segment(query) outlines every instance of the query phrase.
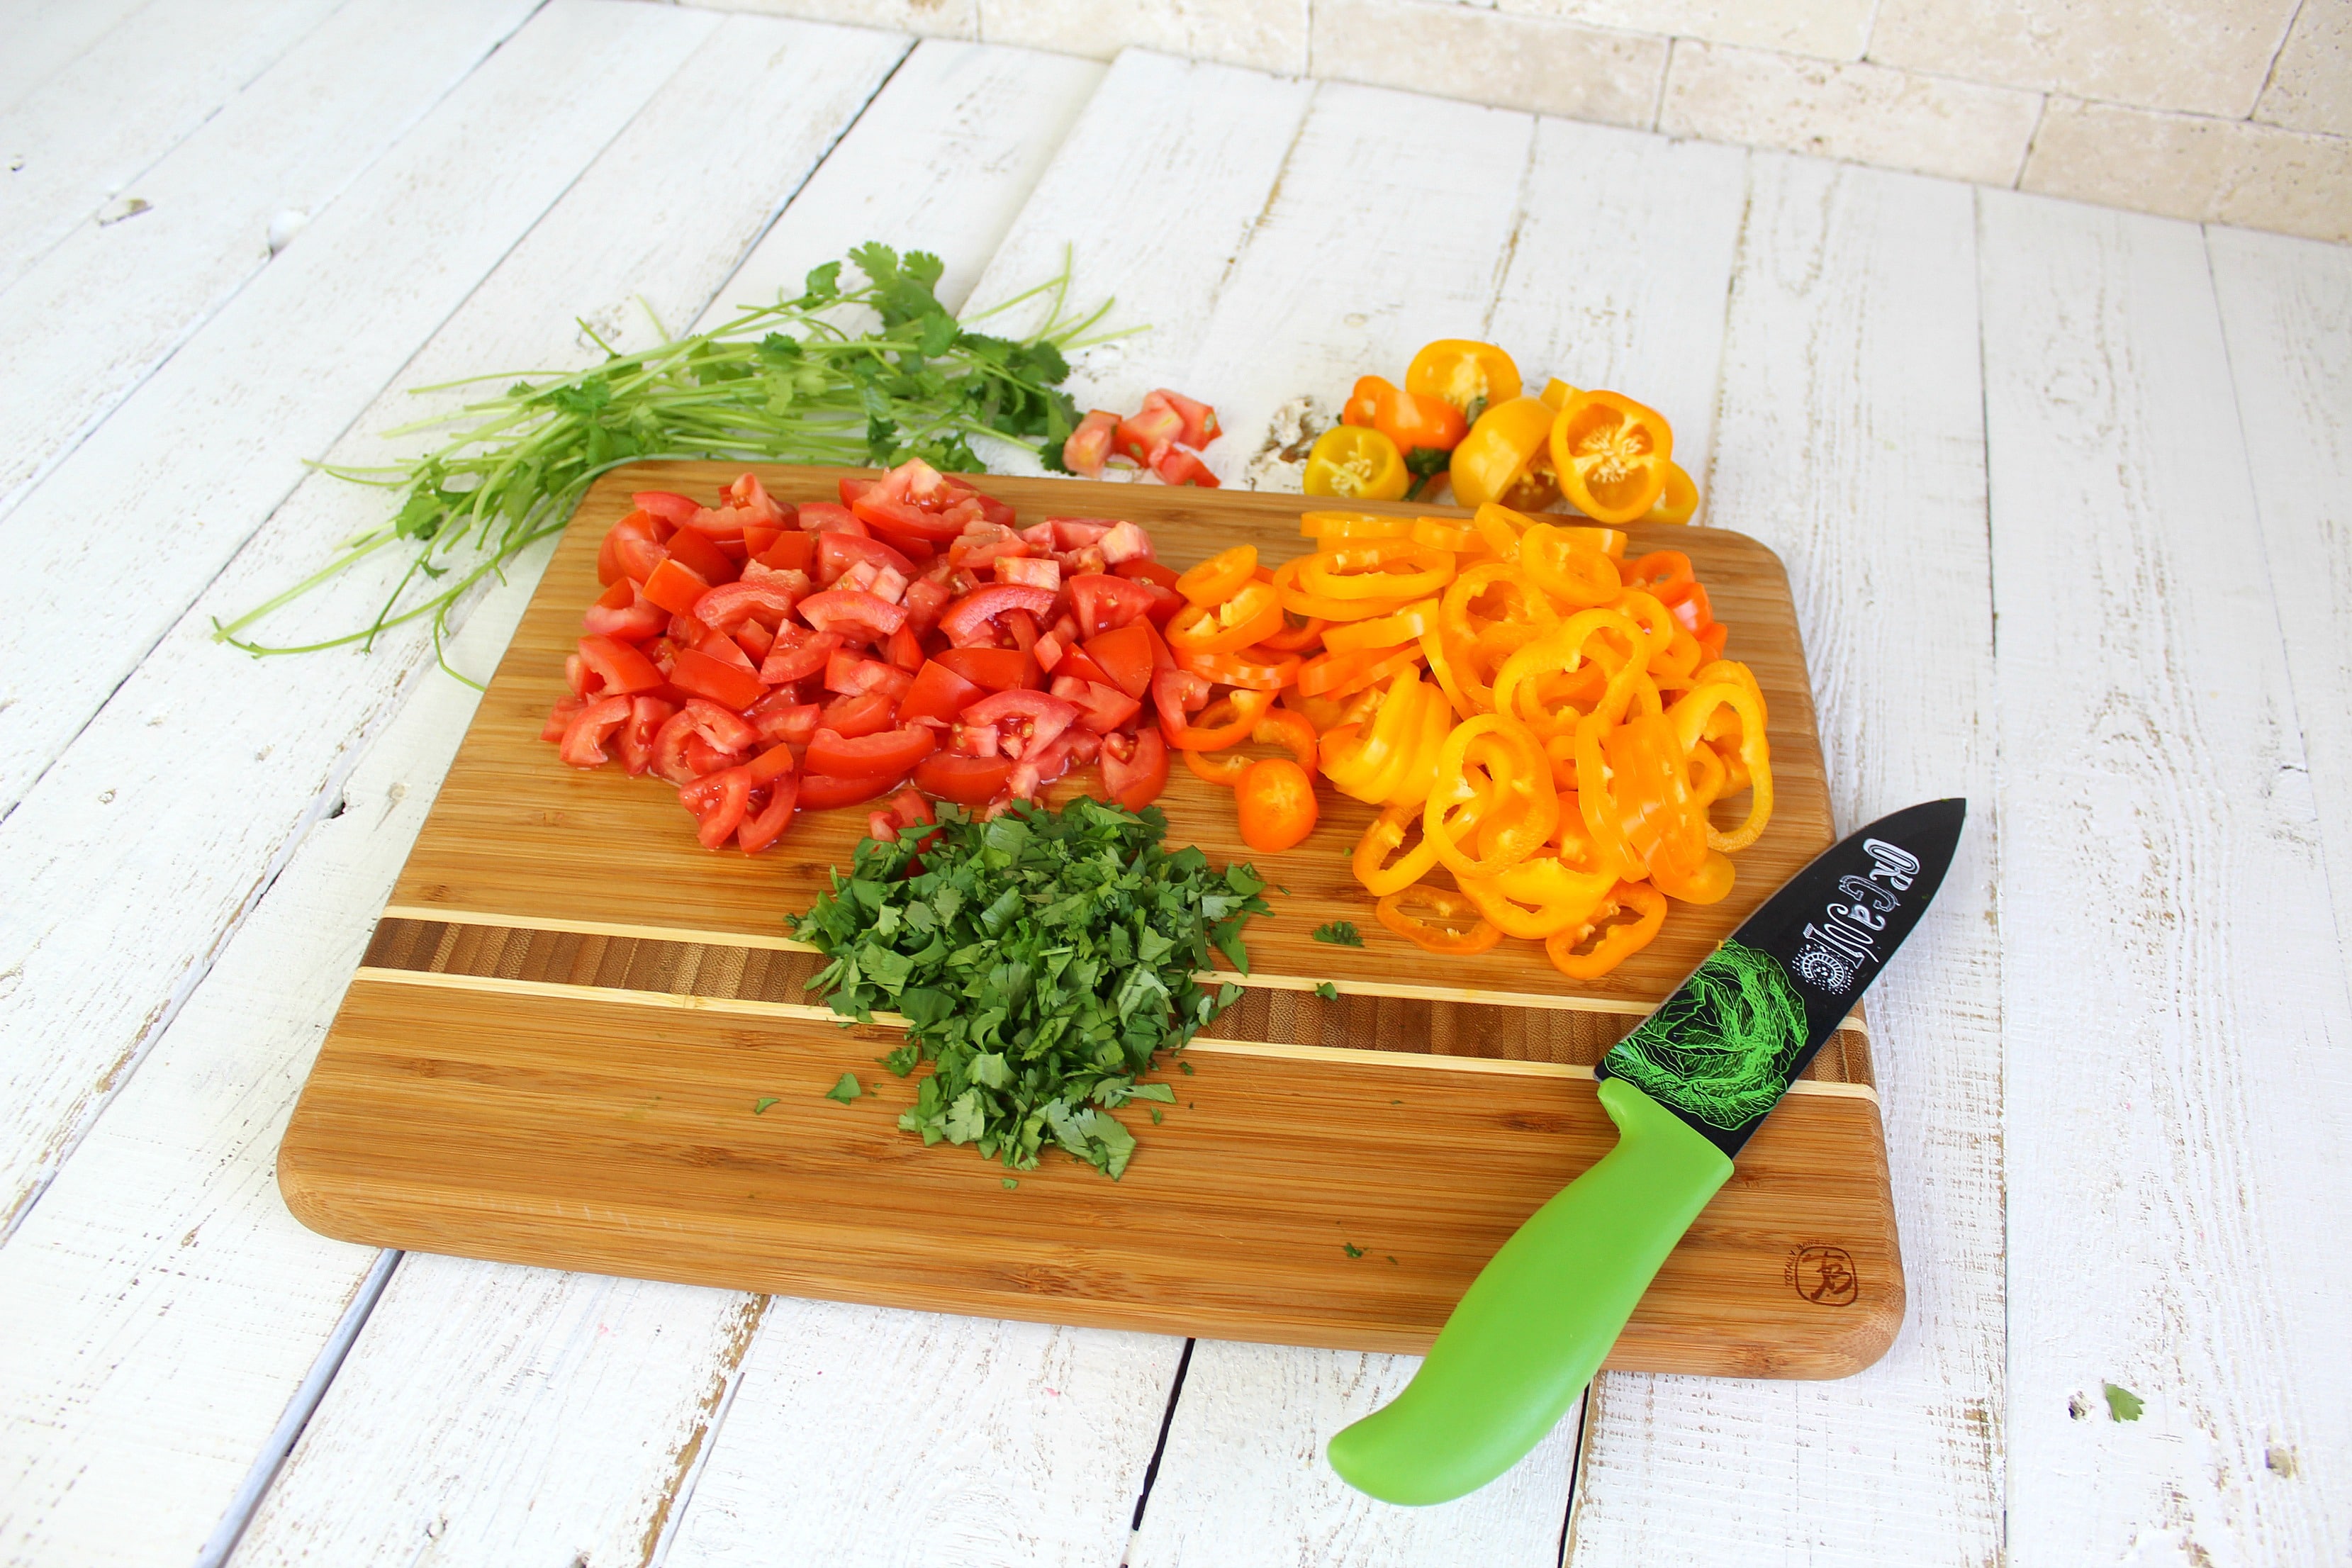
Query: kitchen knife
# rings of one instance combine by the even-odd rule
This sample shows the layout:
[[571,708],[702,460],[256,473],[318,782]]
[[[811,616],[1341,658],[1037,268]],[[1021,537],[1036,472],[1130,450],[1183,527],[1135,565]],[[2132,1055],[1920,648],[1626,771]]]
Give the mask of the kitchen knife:
[[1950,799],[1920,804],[1881,818],[1823,853],[1774,894],[1598,1065],[1599,1098],[1621,1135],[1616,1147],[1528,1219],[1473,1280],[1408,1387],[1388,1405],[1335,1435],[1327,1450],[1332,1467],[1348,1483],[1390,1503],[1431,1504],[1462,1497],[1500,1476],[1544,1437],[1590,1382],[1664,1259],[1733,1170],[1732,1160],[1906,937],[1940,884],[1957,847],[1967,803]]

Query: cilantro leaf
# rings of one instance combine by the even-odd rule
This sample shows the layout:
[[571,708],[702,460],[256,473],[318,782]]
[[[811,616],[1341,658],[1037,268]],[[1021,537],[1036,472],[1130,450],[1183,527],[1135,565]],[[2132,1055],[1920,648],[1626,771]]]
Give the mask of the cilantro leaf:
[[1346,921],[1331,921],[1318,927],[1312,933],[1313,940],[1337,945],[1360,947],[1364,945],[1362,937],[1353,923]]
[[845,1105],[853,1103],[859,1098],[862,1090],[858,1080],[854,1073],[845,1072],[834,1087],[825,1092],[825,1097]]
[[2141,1418],[2145,1406],[2143,1399],[2131,1391],[2112,1383],[2105,1383],[2103,1386],[2104,1394],[2112,1420],[2119,1422],[2136,1422]]
[[1314,989],[1317,995],[1326,1001],[1336,1001],[1339,998],[1338,989],[1333,983],[1326,981],[1317,984]]
[[754,1115],[763,1114],[766,1109],[778,1102],[778,1097],[770,1096],[759,1099],[756,1102],[752,1111]]
[[1365,1255],[1364,1250],[1351,1243],[1343,1243],[1343,1250],[1349,1258],[1359,1258]]

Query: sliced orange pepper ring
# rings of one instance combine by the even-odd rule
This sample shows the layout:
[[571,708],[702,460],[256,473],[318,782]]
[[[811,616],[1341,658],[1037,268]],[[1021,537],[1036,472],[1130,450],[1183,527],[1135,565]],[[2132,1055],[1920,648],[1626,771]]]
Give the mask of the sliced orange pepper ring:
[[1475,528],[1461,520],[1429,517],[1423,517],[1413,521],[1409,536],[1417,542],[1434,548],[1458,552],[1481,549],[1482,542]]
[[1474,903],[1460,892],[1426,883],[1418,883],[1381,897],[1374,907],[1377,919],[1390,931],[1428,951],[1449,955],[1468,955],[1485,952],[1496,945],[1502,935],[1498,928],[1484,918]]
[[1660,414],[1612,391],[1587,391],[1568,398],[1551,422],[1548,439],[1552,466],[1561,493],[1580,510],[1603,523],[1629,523],[1648,512],[1663,492],[1672,446],[1672,429]]
[[1207,752],[1234,747],[1248,737],[1273,705],[1273,692],[1235,689],[1215,700],[1167,739],[1179,750]]
[[1412,535],[1415,520],[1398,515],[1338,510],[1319,510],[1302,513],[1300,534],[1321,542],[1405,539]]
[[1304,556],[1286,561],[1275,570],[1270,580],[1283,608],[1290,614],[1338,622],[1349,622],[1391,613],[1412,601],[1408,595],[1345,599],[1311,592],[1303,585],[1301,573],[1312,556]]
[[1728,854],[1748,847],[1759,835],[1772,810],[1773,791],[1763,704],[1751,672],[1729,661],[1717,661],[1698,671],[1699,685],[1675,703],[1664,718],[1687,752],[1705,738],[1705,727],[1720,709],[1729,709],[1739,721],[1738,761],[1748,776],[1746,782],[1751,793],[1748,814],[1740,826],[1727,833],[1707,826],[1708,847]]
[[1273,653],[1261,645],[1229,653],[1175,652],[1177,667],[1215,683],[1274,692],[1295,681],[1302,662],[1299,655]]
[[[1273,709],[1255,723],[1247,738],[1254,743],[1283,746],[1310,779],[1317,775],[1318,761],[1318,742],[1312,726],[1302,714],[1285,709]],[[1187,749],[1182,753],[1187,766],[1197,777],[1224,787],[1234,787],[1243,773],[1259,759],[1234,749],[1210,753]]]
[[1324,647],[1332,653],[1345,653],[1365,649],[1391,647],[1416,641],[1438,622],[1440,601],[1434,597],[1423,598],[1390,616],[1329,627],[1323,636]]
[[1174,589],[1192,605],[1202,606],[1215,605],[1232,597],[1254,579],[1257,565],[1257,552],[1254,545],[1244,544],[1228,549],[1182,573],[1176,580]]
[[1346,542],[1307,558],[1299,570],[1299,583],[1307,593],[1347,601],[1372,598],[1418,597],[1437,593],[1454,579],[1454,563],[1453,553],[1403,539]]
[[[1557,932],[1545,941],[1546,953],[1557,969],[1573,980],[1594,980],[1614,969],[1627,957],[1649,944],[1661,928],[1668,907],[1666,899],[1644,882],[1621,882],[1591,924]],[[1630,907],[1638,918],[1628,923],[1611,925],[1605,923]],[[1589,951],[1580,953],[1576,950],[1598,931],[1601,940]]]
[[[1360,882],[1376,897],[1404,889],[1428,874],[1436,865],[1436,848],[1426,837],[1417,836],[1421,808],[1415,804],[1385,806],[1360,838],[1351,859],[1351,868]],[[1412,849],[1402,849],[1409,835],[1418,837]]]
[[1517,559],[1528,578],[1547,593],[1573,605],[1586,607],[1611,604],[1623,588],[1618,567],[1603,552],[1575,540],[1570,531],[1539,522],[1527,530],[1518,542]]
[[1331,623],[1320,617],[1302,617],[1299,626],[1291,626],[1289,614],[1286,611],[1284,629],[1263,639],[1258,646],[1271,651],[1287,653],[1301,652],[1318,644]]
[[1273,584],[1253,581],[1244,584],[1232,596],[1213,605],[1187,605],[1170,620],[1164,635],[1171,649],[1179,653],[1231,653],[1245,648],[1283,629],[1283,607]]

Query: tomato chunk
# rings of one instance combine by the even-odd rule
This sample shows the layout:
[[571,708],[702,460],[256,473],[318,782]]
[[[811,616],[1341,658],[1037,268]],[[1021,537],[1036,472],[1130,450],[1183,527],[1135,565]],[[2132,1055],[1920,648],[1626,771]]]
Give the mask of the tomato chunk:
[[730,767],[680,787],[680,800],[698,819],[697,837],[705,848],[716,850],[735,836],[746,815],[752,788],[749,771],[740,767]]
[[1165,742],[1158,730],[1147,729],[1130,739],[1116,735],[1105,738],[1098,762],[1104,786],[1113,799],[1130,811],[1139,811],[1162,793],[1170,773],[1170,759]]
[[902,776],[937,747],[931,730],[911,725],[858,737],[845,737],[830,730],[820,729],[810,743],[805,760],[808,772],[839,777],[893,773]]
[[723,661],[698,648],[680,649],[670,673],[670,684],[692,695],[706,698],[724,707],[740,711],[751,706],[766,694],[767,688],[756,673]]
[[944,668],[987,690],[999,691],[1042,685],[1038,664],[1020,650],[996,647],[964,647],[946,649],[933,657]]
[[967,806],[981,806],[1003,791],[1014,763],[1010,758],[970,756],[938,751],[919,763],[913,775],[916,785],[931,795]]
[[994,727],[1003,753],[1017,759],[1038,754],[1079,719],[1078,709],[1071,702],[1042,692],[1024,689],[996,692],[965,710],[961,721],[969,727]]
[[899,787],[906,781],[905,773],[838,776],[810,773],[800,776],[798,805],[806,809],[823,809],[855,805],[879,797]]

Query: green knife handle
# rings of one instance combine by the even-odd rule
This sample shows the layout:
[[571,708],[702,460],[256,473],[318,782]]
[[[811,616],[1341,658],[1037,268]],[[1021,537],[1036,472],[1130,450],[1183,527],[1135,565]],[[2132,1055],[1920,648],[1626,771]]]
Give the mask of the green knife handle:
[[1501,1476],[1549,1432],[1593,1376],[1660,1267],[1734,1167],[1723,1152],[1632,1083],[1613,1077],[1600,1081],[1598,1097],[1621,1134],[1614,1149],[1530,1216],[1479,1273],[1453,1312],[1407,1388],[1388,1405],[1336,1434],[1328,1445],[1328,1461],[1344,1480],[1377,1499],[1398,1504],[1433,1504],[1460,1497]]

